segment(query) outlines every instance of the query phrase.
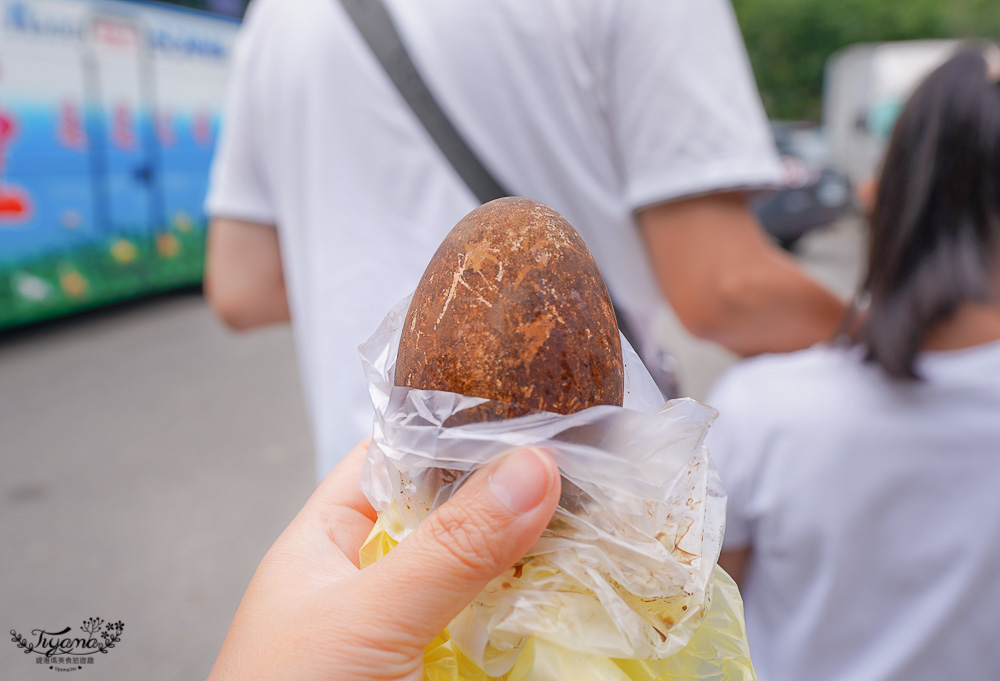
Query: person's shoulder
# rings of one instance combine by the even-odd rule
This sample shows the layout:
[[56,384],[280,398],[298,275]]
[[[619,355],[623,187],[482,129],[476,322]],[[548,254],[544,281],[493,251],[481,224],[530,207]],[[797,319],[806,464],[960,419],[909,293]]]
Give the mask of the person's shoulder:
[[779,406],[786,407],[806,406],[816,408],[815,402],[834,399],[839,395],[856,390],[868,372],[855,349],[821,344],[798,352],[763,355],[741,361],[725,372],[715,385],[709,398],[711,404],[716,407],[725,406],[732,402],[751,403],[762,408]]
[[859,355],[855,348],[837,346],[823,343],[796,352],[763,354],[743,360],[734,365],[727,373],[734,375],[757,375],[762,373],[793,376],[797,375],[804,371],[809,373],[824,372],[834,369],[842,369],[846,366],[856,366],[859,362]]

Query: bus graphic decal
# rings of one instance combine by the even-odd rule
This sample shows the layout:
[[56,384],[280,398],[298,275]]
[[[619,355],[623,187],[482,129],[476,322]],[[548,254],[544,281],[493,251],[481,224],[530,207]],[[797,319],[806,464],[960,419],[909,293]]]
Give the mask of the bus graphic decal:
[[6,185],[3,181],[4,162],[6,157],[7,150],[16,135],[16,122],[12,115],[0,109],[0,223],[7,222],[22,222],[27,220],[30,215],[30,202],[26,193],[18,187]]
[[59,141],[65,147],[76,150],[84,150],[87,145],[87,140],[80,108],[74,101],[66,100],[60,107],[60,111],[58,135]]
[[131,297],[199,283],[202,279],[208,218],[203,207],[224,95],[228,64],[238,25],[235,21],[215,15],[163,5],[115,0],[0,0],[0,330]]
[[124,150],[130,150],[136,148],[136,139],[131,109],[127,104],[121,103],[114,107],[112,127],[112,138],[116,146]]

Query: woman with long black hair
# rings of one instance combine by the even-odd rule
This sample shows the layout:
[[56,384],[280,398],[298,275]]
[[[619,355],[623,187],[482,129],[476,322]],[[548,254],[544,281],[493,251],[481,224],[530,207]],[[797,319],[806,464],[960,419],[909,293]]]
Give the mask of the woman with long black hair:
[[906,681],[995,678],[1000,671],[1000,647],[995,640],[1000,609],[1000,326],[1000,47],[990,45],[962,50],[922,82],[901,112],[888,149],[873,214],[869,268],[859,300],[866,302],[846,343],[832,343],[789,355],[763,357],[740,364],[721,380],[709,400],[721,413],[708,442],[730,496],[727,533],[721,561],[742,586],[750,645],[760,678],[770,681]]

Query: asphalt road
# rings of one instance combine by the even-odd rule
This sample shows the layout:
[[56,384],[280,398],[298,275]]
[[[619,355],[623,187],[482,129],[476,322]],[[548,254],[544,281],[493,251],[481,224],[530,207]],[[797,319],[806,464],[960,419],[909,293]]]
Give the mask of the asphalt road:
[[[0,619],[5,628],[35,642],[39,628],[53,633],[95,617],[125,623],[120,642],[68,677],[80,680],[186,680],[206,677],[243,591],[260,557],[304,501],[313,487],[311,445],[300,394],[291,335],[287,329],[270,329],[236,337],[216,323],[199,295],[187,293],[153,299],[0,338]],[[817,277],[845,296],[853,290],[860,270],[863,237],[859,223],[849,220],[807,238],[802,249],[803,262]],[[687,337],[675,323],[666,325],[663,333],[682,361],[687,392],[699,398],[732,357]],[[51,679],[57,674],[9,641],[0,645],[0,680]]]
[[[120,643],[69,678],[123,680],[205,679],[245,587],[260,557],[305,500],[313,485],[311,453],[289,330],[276,328],[237,338],[218,326],[198,294],[166,297],[32,331],[0,342],[0,610],[3,626],[33,640],[32,629],[59,631],[93,617],[125,623]],[[0,680],[52,679],[55,673],[7,640],[0,647]]]

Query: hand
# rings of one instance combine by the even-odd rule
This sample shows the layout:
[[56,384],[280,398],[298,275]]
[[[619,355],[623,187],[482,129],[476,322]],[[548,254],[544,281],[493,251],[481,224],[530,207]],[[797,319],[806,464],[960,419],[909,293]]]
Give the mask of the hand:
[[421,680],[423,648],[492,580],[525,555],[552,518],[562,488],[557,467],[546,453],[533,449],[518,450],[475,473],[450,500],[439,508],[389,554],[363,571],[358,568],[358,553],[377,516],[358,488],[367,441],[357,446],[318,488],[262,560],[245,593],[210,676],[210,681],[268,679],[372,681],[376,680]]

